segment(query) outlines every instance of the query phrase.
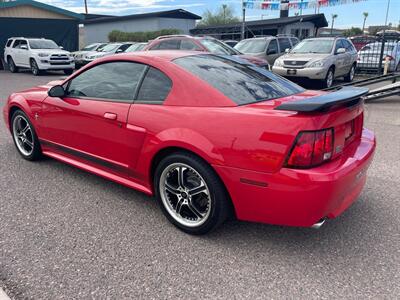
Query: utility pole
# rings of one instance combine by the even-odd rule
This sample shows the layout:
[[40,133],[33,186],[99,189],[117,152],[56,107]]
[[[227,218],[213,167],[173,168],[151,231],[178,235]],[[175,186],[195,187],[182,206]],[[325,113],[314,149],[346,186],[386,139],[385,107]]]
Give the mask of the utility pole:
[[385,34],[388,18],[389,9],[390,5],[390,0],[388,0],[387,5],[386,16],[385,21],[385,25],[383,29],[382,39],[381,44],[382,42],[381,49],[379,60],[378,72],[376,73],[380,74],[381,72],[382,66],[382,62],[384,53],[385,43]]
[[241,40],[243,40],[245,37],[245,25],[246,9],[246,4],[245,0],[242,0],[242,15],[243,13],[242,20],[241,36]]
[[85,9],[85,13],[88,14],[88,11],[87,0],[84,0]]

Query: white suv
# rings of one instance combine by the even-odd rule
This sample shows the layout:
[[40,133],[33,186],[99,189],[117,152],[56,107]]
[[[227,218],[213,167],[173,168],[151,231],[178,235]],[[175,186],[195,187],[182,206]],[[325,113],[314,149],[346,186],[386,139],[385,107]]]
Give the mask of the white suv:
[[63,70],[66,75],[72,74],[75,67],[74,59],[71,53],[61,49],[54,41],[46,39],[26,38],[10,38],[7,42],[4,51],[4,57],[5,61],[8,65],[10,71],[14,73],[18,72],[19,68],[29,68],[35,76],[40,75],[43,71],[50,70]]

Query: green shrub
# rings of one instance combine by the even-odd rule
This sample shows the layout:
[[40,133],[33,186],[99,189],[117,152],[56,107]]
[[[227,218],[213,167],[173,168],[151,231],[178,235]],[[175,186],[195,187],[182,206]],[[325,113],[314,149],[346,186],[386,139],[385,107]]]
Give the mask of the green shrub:
[[180,30],[176,29],[164,29],[157,31],[135,32],[123,32],[118,30],[114,30],[112,31],[108,34],[108,38],[110,42],[125,42],[129,41],[136,42],[146,42],[150,40],[152,40],[158,37],[158,36],[167,35],[171,35],[180,34],[181,32]]

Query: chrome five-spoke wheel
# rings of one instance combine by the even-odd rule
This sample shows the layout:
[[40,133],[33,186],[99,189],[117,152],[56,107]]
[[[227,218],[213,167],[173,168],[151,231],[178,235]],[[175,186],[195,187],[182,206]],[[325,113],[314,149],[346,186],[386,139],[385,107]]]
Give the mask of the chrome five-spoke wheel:
[[14,139],[19,150],[24,156],[31,156],[34,150],[34,138],[32,129],[29,123],[25,117],[21,115],[18,115],[14,118],[13,123],[13,133]]
[[159,161],[156,168],[154,176],[154,184],[156,197],[162,211],[169,221],[177,227],[187,233],[199,235],[207,233],[216,228],[225,221],[230,214],[233,213],[230,199],[222,182],[210,164],[203,159],[194,154],[185,152],[177,152],[168,155]]
[[211,204],[210,192],[205,181],[199,173],[193,168],[188,165],[181,163],[175,163],[170,165],[162,172],[160,180],[160,192],[161,198],[165,207],[171,216],[178,222],[183,225],[188,227],[199,226],[205,222],[210,214]]

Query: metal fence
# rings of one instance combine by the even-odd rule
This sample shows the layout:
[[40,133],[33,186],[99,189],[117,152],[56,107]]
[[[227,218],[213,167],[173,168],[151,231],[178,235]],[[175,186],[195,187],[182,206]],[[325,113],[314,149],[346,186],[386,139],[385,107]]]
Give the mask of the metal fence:
[[359,74],[385,74],[400,71],[400,36],[389,36],[362,36],[350,38],[358,52],[357,67],[356,72]]

